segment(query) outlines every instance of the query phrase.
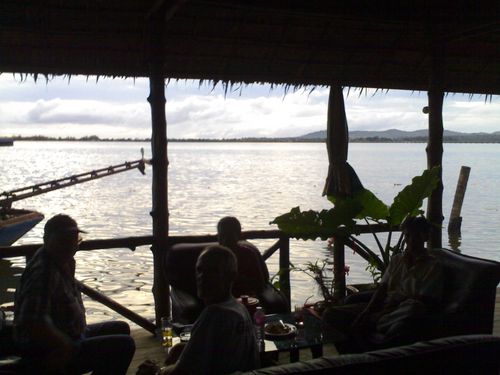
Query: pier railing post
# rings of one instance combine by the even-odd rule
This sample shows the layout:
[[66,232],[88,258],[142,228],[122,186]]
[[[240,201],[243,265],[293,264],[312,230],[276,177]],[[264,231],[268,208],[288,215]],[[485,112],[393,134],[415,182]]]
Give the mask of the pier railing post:
[[280,241],[279,262],[279,268],[280,272],[279,277],[280,285],[280,289],[284,294],[287,298],[291,304],[291,298],[290,275],[290,241],[289,237],[285,236],[280,236],[279,241]]
[[334,298],[340,301],[344,299],[346,292],[345,264],[345,244],[344,239],[340,236],[336,236],[332,239],[334,239],[333,263],[334,289]]

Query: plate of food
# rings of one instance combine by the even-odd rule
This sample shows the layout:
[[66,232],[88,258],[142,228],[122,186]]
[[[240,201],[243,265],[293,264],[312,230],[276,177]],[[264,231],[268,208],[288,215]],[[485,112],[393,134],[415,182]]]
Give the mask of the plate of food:
[[285,323],[281,321],[277,321],[266,324],[264,328],[265,338],[271,340],[279,340],[288,339],[295,336],[297,333],[297,328],[293,324]]

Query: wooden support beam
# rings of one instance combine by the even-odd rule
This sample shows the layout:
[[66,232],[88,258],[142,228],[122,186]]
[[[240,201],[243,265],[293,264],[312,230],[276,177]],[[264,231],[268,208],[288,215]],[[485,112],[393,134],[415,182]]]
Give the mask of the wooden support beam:
[[431,70],[429,78],[428,103],[428,141],[426,149],[427,157],[427,167],[430,169],[436,166],[440,166],[439,179],[438,184],[427,201],[427,219],[433,224],[427,245],[428,248],[442,248],[442,230],[443,214],[442,203],[443,197],[442,168],[443,144],[443,119],[442,114],[443,108],[444,92],[442,86],[445,73],[443,69],[445,63],[443,54],[444,46],[436,37],[436,31],[430,23],[427,27],[429,45],[428,53],[431,60]]
[[[442,111],[444,95],[443,91],[438,89],[432,89],[428,91],[429,109],[429,131],[428,144],[426,149],[427,155],[427,167],[430,169],[435,166],[442,166],[443,144],[443,126]],[[440,174],[440,180],[436,188],[428,199],[427,210],[427,218],[433,225],[428,243],[429,248],[442,248],[442,224],[443,220],[442,199],[443,195],[442,168]]]
[[160,14],[150,20],[150,74],[149,78],[150,84],[150,94],[148,98],[151,107],[152,129],[152,164],[153,168],[152,179],[152,209],[153,241],[152,248],[154,264],[153,291],[155,306],[155,311],[157,326],[162,316],[170,316],[170,294],[163,267],[165,254],[167,250],[169,229],[168,214],[168,188],[167,173],[168,169],[167,146],[167,127],[165,111],[165,85],[163,71],[163,32],[164,24]]

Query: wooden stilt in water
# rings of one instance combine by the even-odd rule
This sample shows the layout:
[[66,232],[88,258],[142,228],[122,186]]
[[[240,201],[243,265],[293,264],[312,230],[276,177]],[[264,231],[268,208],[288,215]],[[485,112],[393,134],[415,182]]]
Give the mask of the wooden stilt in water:
[[461,235],[461,229],[462,217],[460,216],[463,203],[471,168],[466,166],[462,166],[460,172],[456,190],[453,204],[450,216],[448,227],[448,233],[449,237],[456,237]]

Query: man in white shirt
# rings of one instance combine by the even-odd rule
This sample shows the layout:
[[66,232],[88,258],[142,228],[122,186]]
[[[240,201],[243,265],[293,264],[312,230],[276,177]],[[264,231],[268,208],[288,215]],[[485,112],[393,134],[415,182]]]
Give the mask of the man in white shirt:
[[252,320],[246,309],[234,299],[231,293],[232,285],[237,275],[237,261],[235,255],[228,249],[222,246],[212,246],[205,249],[198,258],[196,266],[197,287],[198,295],[204,302],[206,306],[192,328],[190,340],[185,346],[173,347],[165,363],[170,365],[161,370],[161,374],[206,374],[225,374],[240,370],[245,372],[259,367],[259,355]]

